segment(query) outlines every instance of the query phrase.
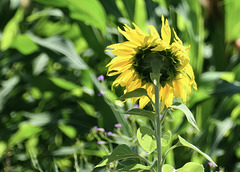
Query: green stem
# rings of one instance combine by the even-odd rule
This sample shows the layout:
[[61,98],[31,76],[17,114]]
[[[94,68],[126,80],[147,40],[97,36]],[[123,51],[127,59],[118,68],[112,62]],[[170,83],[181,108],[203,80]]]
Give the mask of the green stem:
[[158,80],[157,84],[154,84],[155,90],[155,111],[157,115],[155,123],[155,135],[157,143],[157,170],[158,172],[162,172],[162,162],[161,164],[162,159],[162,155],[161,140],[161,129],[160,114],[160,110],[159,93],[159,82]]

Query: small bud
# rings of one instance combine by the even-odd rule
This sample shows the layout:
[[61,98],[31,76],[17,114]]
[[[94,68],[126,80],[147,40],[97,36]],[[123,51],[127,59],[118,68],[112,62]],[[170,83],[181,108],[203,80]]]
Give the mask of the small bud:
[[106,144],[106,142],[104,141],[97,141],[97,142],[99,145]]
[[98,77],[99,82],[100,81],[104,81],[104,77],[105,76],[101,75],[99,76]]
[[118,135],[111,132],[106,133],[109,135],[107,136],[118,137],[116,136]]
[[105,129],[103,128],[98,128],[97,130],[101,132],[105,132]]
[[115,124],[114,126],[117,128],[121,128],[122,126],[122,124]]
[[209,166],[212,167],[216,167],[216,165],[211,162],[208,162]]

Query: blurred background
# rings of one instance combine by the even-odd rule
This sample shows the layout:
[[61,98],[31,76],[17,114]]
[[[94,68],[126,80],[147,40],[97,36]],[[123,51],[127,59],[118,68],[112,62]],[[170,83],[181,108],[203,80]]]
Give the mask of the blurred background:
[[[210,167],[205,159],[197,153],[187,149],[176,149],[167,158],[167,163],[179,168],[188,161],[192,161],[202,163],[207,171],[215,171],[236,172],[240,171],[240,42],[240,0],[234,0],[0,0],[0,7],[0,152],[0,171],[74,171],[89,172],[118,144],[131,144],[136,135],[136,128],[141,125],[148,125],[149,121],[143,117],[123,115],[123,112],[133,107],[129,102],[123,103],[117,98],[123,94],[123,89],[118,87],[111,91],[111,85],[115,78],[106,76],[106,65],[114,56],[104,51],[107,45],[124,41],[123,36],[118,33],[117,27],[122,27],[124,23],[132,27],[132,22],[136,23],[144,32],[148,33],[147,25],[154,25],[159,32],[161,25],[161,16],[164,15],[169,21],[170,27],[174,28],[180,38],[186,46],[191,45],[189,54],[198,86],[198,91],[194,91],[188,99],[187,105],[195,116],[199,128],[199,132],[189,125],[183,114],[177,111],[169,115],[164,128],[173,131],[173,144],[179,134],[211,157],[219,166],[215,168]],[[97,168],[93,171],[106,171],[106,168]],[[108,132],[115,133],[118,137],[105,134]],[[141,154],[151,159],[147,154],[139,150]],[[114,124],[123,124],[120,128]]]

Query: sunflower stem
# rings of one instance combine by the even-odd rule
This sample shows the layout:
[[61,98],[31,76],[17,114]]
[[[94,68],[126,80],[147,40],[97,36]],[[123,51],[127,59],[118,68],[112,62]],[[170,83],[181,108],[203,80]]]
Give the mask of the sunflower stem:
[[153,59],[151,60],[152,74],[151,72],[150,77],[154,85],[155,97],[155,105],[154,103],[155,108],[155,112],[157,115],[155,122],[155,136],[157,144],[157,172],[162,172],[162,151],[161,140],[162,130],[161,126],[160,109],[160,99],[159,95],[160,85],[160,78],[162,74],[160,73],[162,66],[162,61],[157,58],[153,56]]
[[155,134],[157,145],[157,170],[158,172],[162,172],[162,162],[161,164],[162,159],[162,155],[161,138],[161,132],[162,128],[161,130],[160,115],[160,110],[159,93],[159,80],[157,85],[154,84],[155,90],[155,111],[157,115],[155,123]]

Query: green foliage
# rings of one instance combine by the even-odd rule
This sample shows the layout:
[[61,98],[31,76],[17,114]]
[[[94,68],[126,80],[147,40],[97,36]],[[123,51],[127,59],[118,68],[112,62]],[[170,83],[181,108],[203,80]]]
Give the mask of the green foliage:
[[181,103],[179,103],[177,102],[170,106],[170,108],[182,110],[180,111],[183,111],[186,116],[189,123],[198,130],[199,130],[198,128],[194,117],[190,110],[187,108],[187,106]]
[[141,146],[144,150],[150,154],[157,148],[155,134],[153,130],[147,127],[143,126],[141,126],[137,131],[137,135],[138,141]]
[[[123,94],[121,88],[116,88],[116,94],[110,90],[113,79],[107,78],[102,82],[97,79],[97,75],[105,75],[107,71],[105,66],[110,60],[112,55],[105,51],[106,46],[113,43],[125,41],[123,37],[117,32],[117,26],[121,28],[124,23],[130,25],[134,21],[143,31],[148,32],[146,25],[152,23],[160,32],[162,14],[169,20],[169,24],[173,27],[185,45],[191,45],[189,54],[190,62],[193,67],[198,87],[198,91],[193,91],[186,104],[190,111],[186,109],[185,105],[176,103],[171,107],[177,110],[164,116],[166,122],[163,127],[162,143],[165,151],[169,150],[177,140],[184,146],[199,152],[200,149],[211,157],[218,166],[214,171],[239,171],[240,151],[239,141],[240,115],[239,105],[240,99],[240,81],[239,48],[236,41],[239,37],[239,12],[240,2],[235,0],[226,0],[209,4],[202,4],[203,1],[181,0],[162,1],[126,0],[49,0],[15,1],[1,0],[0,5],[0,101],[0,123],[1,127],[0,136],[0,167],[4,171],[93,171],[94,167],[101,161],[102,157],[112,160],[110,164],[106,166],[107,170],[136,171],[144,170],[148,171],[153,170],[152,165],[147,162],[154,162],[155,150],[150,156],[142,147],[138,148],[137,133],[139,126],[146,126],[150,131],[157,115],[152,112],[152,105],[148,105],[144,110],[133,108],[129,101],[121,102],[116,98]],[[211,170],[205,158],[211,161],[207,156],[201,156],[197,153],[175,149],[166,155],[166,164],[164,168],[177,171],[191,169],[203,171],[203,167],[198,164],[203,164],[205,171]],[[133,159],[122,159],[116,164],[109,153],[120,145],[121,150],[116,154],[126,151]],[[137,96],[147,96],[143,89],[123,95],[124,99]],[[104,133],[91,129],[96,125],[105,129]],[[101,145],[97,144],[98,139],[104,140],[108,143]],[[117,136],[108,136],[106,131],[113,131]],[[114,128],[115,123],[123,124],[121,128]],[[105,170],[105,167],[98,167],[95,171]],[[177,138],[177,134],[183,136],[186,140]],[[125,118],[123,114],[127,111],[129,117]],[[152,135],[144,130],[148,138]],[[188,128],[188,121],[193,126]],[[121,144],[126,144],[122,151]],[[104,94],[98,97],[101,90]],[[200,131],[192,130],[198,127]],[[194,161],[184,165],[187,161]],[[139,133],[142,137],[144,132]]]
[[175,170],[173,167],[167,164],[166,163],[163,167],[163,171],[166,172],[194,172],[192,171],[197,172],[204,172],[204,169],[202,165],[197,163],[192,162],[188,162],[190,163],[187,163],[181,168]]

